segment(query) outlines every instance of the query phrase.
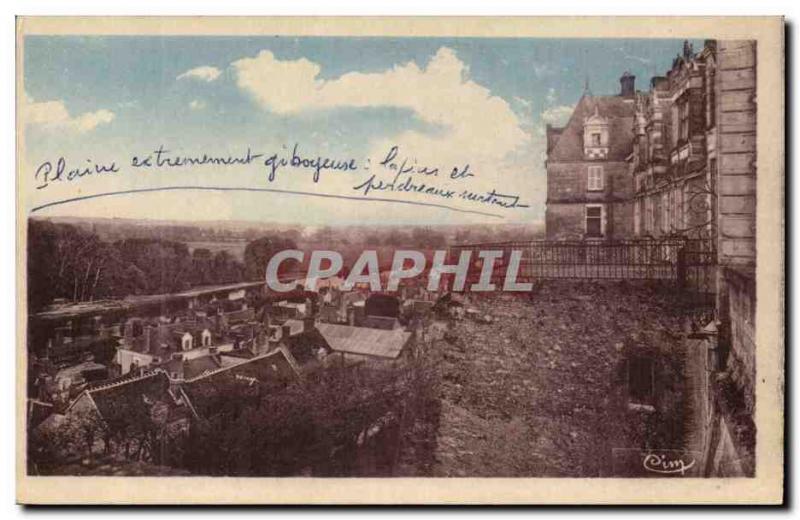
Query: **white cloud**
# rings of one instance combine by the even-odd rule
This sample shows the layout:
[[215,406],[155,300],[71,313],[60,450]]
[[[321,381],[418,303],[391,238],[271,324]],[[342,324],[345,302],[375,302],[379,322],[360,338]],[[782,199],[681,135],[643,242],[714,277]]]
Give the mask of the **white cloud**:
[[319,79],[320,65],[303,58],[292,61],[280,61],[269,51],[262,51],[256,57],[241,59],[233,63],[238,86],[250,94],[262,107],[277,113],[288,114],[309,110],[342,107],[393,107],[410,109],[423,121],[442,129],[435,136],[411,131],[398,135],[419,155],[433,144],[439,158],[451,151],[472,156],[498,158],[524,144],[528,138],[515,113],[504,99],[493,95],[488,89],[469,79],[469,69],[451,49],[442,46],[423,69],[412,61],[378,73],[349,72],[333,80]]
[[561,105],[547,108],[542,112],[541,117],[542,121],[556,126],[562,126],[566,124],[573,112],[575,107],[571,105]]
[[203,100],[195,99],[189,103],[189,108],[192,110],[201,110],[205,108],[206,104]]
[[177,80],[186,79],[193,79],[207,82],[211,82],[217,79],[221,74],[221,70],[212,66],[201,66],[186,71],[176,77]]
[[[480,192],[494,189],[502,193],[520,195],[524,204],[542,204],[546,187],[542,158],[543,138],[530,126],[534,118],[523,107],[534,100],[522,100],[523,110],[515,112],[507,101],[471,79],[468,67],[451,48],[441,47],[424,67],[412,61],[380,72],[350,72],[329,80],[320,78],[321,66],[307,59],[281,60],[265,49],[253,58],[244,58],[232,63],[237,85],[246,92],[263,108],[279,114],[293,114],[306,111],[339,108],[392,107],[410,110],[422,121],[434,127],[434,131],[405,130],[395,135],[374,139],[368,153],[373,165],[385,157],[392,145],[399,146],[398,163],[405,157],[417,164],[440,168],[444,177],[437,180],[445,185],[451,168],[468,165],[475,176],[467,181],[450,181],[450,187]],[[529,213],[510,212],[507,217],[513,219],[528,218]],[[352,183],[343,178],[340,190],[352,190]],[[491,211],[496,208],[470,205],[470,209]],[[407,193],[410,199],[418,196]],[[415,182],[426,182],[418,177]]]
[[37,102],[23,93],[22,120],[26,124],[51,129],[84,133],[92,130],[98,126],[109,123],[114,120],[115,114],[111,111],[103,109],[74,116],[70,115],[63,101],[59,100]]

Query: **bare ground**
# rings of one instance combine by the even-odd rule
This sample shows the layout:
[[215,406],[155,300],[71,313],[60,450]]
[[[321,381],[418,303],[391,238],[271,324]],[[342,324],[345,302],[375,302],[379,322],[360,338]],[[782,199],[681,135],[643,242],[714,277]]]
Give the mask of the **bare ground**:
[[[562,477],[625,476],[627,469],[614,464],[613,450],[645,448],[666,449],[682,447],[685,431],[684,379],[683,375],[685,314],[673,289],[667,286],[619,283],[552,283],[536,286],[532,297],[504,295],[475,297],[467,305],[494,316],[494,323],[486,324],[468,319],[453,322],[447,340],[435,343],[433,356],[440,372],[438,429],[430,472],[436,476],[557,476]],[[627,358],[644,356],[654,361],[654,411],[630,410]]]

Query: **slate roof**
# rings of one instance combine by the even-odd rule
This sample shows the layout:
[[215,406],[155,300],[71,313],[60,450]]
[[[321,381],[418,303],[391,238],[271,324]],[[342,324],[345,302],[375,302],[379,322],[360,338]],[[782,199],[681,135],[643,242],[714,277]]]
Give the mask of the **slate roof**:
[[27,402],[28,422],[27,426],[32,429],[35,428],[51,415],[53,412],[54,408],[52,403],[45,402],[35,399],[28,399]]
[[346,353],[396,359],[408,343],[412,334],[399,329],[388,330],[323,323],[317,324],[317,329],[333,352],[342,352]]
[[289,326],[290,330],[289,331],[290,336],[294,336],[303,332],[305,327],[303,320],[293,319],[288,319],[281,324],[284,326]]
[[392,330],[400,327],[401,326],[397,318],[381,316],[367,316],[363,321],[363,326],[366,327],[387,330]]
[[632,151],[635,104],[632,99],[619,96],[592,96],[587,94],[580,99],[573,113],[565,127],[561,129],[550,127],[548,137],[551,150],[547,157],[549,162],[583,161],[583,127],[584,119],[594,114],[596,108],[600,115],[608,120],[609,128],[609,152],[607,160],[614,161],[624,161]]
[[137,417],[150,417],[150,407],[155,403],[159,402],[167,405],[169,421],[186,417],[190,410],[177,404],[174,396],[169,393],[170,383],[166,374],[161,371],[153,371],[141,376],[120,378],[92,387],[87,391],[98,411],[105,420],[123,415],[130,418]]
[[[212,325],[203,321],[199,322],[188,321],[168,324],[159,324],[144,330],[143,334],[124,343],[123,348],[127,350],[143,353],[166,360],[174,353],[183,352],[182,341],[184,334],[188,332],[193,338],[192,349],[202,348],[202,334],[205,329],[211,331]],[[212,334],[212,345],[216,345],[213,332]],[[150,337],[148,349],[146,334]]]
[[372,293],[366,300],[365,307],[367,315],[374,316],[390,317],[394,318],[399,316],[400,308],[400,302],[396,295],[381,293]]
[[327,342],[318,329],[315,327],[298,334],[281,340],[286,346],[291,354],[298,363],[306,369],[308,364],[312,364],[318,360],[316,352],[320,349],[324,349],[328,354],[331,350]]
[[173,359],[156,366],[164,370],[169,374],[176,374],[178,378],[186,380],[191,380],[224,367],[225,365],[219,355],[207,355],[189,359]]
[[273,384],[278,387],[297,381],[299,377],[298,367],[289,353],[283,347],[272,352],[257,357],[247,361],[223,368],[185,383],[181,387],[198,414],[206,417],[217,412],[221,402],[228,400],[230,396],[224,394],[225,390],[229,388],[228,383],[240,384],[247,388],[251,387],[257,389],[256,383],[264,383]]
[[296,363],[289,352],[282,348],[280,348],[269,353],[258,356],[242,362],[220,367],[216,370],[204,373],[191,380],[187,377],[187,387],[200,384],[217,376],[224,374],[241,375],[255,378],[262,382],[271,381],[290,382],[298,378]]

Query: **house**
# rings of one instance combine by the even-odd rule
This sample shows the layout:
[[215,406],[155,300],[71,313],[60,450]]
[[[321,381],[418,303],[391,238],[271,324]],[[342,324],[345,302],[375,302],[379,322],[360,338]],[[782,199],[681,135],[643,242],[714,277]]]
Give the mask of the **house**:
[[400,329],[401,325],[399,321],[401,305],[400,300],[397,296],[391,294],[381,293],[375,293],[366,298],[364,305],[364,315],[362,319],[356,322],[356,325],[372,328],[387,330]]
[[298,381],[301,376],[300,366],[287,349],[282,346],[272,351],[246,360],[241,359],[229,365],[209,370],[191,378],[187,377],[180,386],[182,392],[187,395],[192,408],[199,417],[208,417],[217,411],[221,402],[236,398],[233,393],[258,395],[265,388],[278,390]]
[[382,329],[323,323],[317,323],[316,329],[323,340],[331,356],[337,356],[340,360],[362,362],[372,366],[394,365],[411,356],[413,341],[413,334],[399,329],[386,330]]
[[377,316],[367,315],[362,323],[363,327],[389,330],[400,329],[402,326],[397,317]]
[[[107,437],[106,433],[122,435],[147,436],[149,430],[161,430],[168,436],[182,435],[188,432],[190,421],[194,413],[188,399],[179,386],[174,388],[164,371],[154,370],[139,375],[122,377],[89,386],[67,409],[65,413],[66,419],[72,424],[82,425],[79,429],[85,433],[92,430],[99,440]],[[142,444],[146,441],[139,439]]]
[[307,315],[309,311],[307,304],[283,300],[277,303],[272,306],[272,314],[277,320],[290,319],[301,319]]
[[160,364],[151,366],[152,368],[163,370],[168,376],[171,382],[180,382],[192,380],[225,367],[246,361],[240,357],[219,355],[216,351],[207,355],[193,358],[184,358],[181,353],[175,353],[171,359]]
[[230,343],[219,345],[205,321],[193,321],[173,323],[164,323],[160,321],[153,323],[135,318],[129,321],[141,322],[141,326],[126,328],[126,334],[117,350],[115,361],[123,375],[133,371],[160,364],[174,358],[174,354],[181,354],[181,358],[189,358],[200,357],[208,354],[211,348],[215,347],[219,350],[232,350],[234,346]]
[[546,126],[546,168],[547,174],[546,235],[549,240],[603,240],[629,237],[633,231],[632,206],[632,182],[629,171],[628,158],[631,153],[635,110],[635,77],[627,73],[620,78],[621,89],[618,95],[594,96],[586,89],[565,126],[561,128]]

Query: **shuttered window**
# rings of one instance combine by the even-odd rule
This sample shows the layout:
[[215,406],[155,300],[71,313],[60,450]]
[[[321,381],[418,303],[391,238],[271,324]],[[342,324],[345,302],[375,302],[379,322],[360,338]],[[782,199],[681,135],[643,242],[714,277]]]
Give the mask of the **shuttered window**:
[[603,166],[588,166],[588,184],[587,186],[589,191],[598,191],[603,190],[604,186],[603,171]]

